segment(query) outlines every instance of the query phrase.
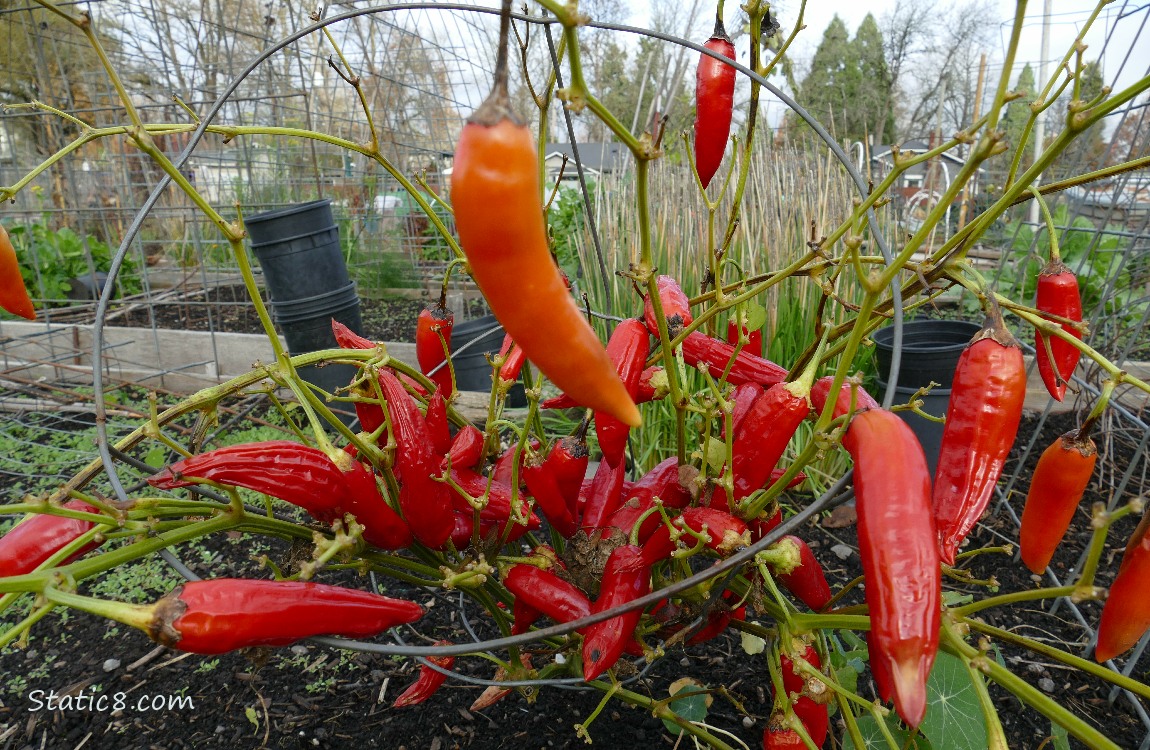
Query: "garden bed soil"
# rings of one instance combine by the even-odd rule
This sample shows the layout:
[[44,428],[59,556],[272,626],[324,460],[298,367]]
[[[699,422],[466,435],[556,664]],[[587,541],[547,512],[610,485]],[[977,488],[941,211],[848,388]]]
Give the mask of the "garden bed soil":
[[[413,678],[417,667],[407,660],[305,644],[273,651],[255,650],[216,657],[185,655],[156,646],[140,633],[125,627],[110,632],[108,622],[76,612],[66,617],[51,616],[37,625],[29,645],[0,654],[0,674],[6,675],[0,702],[0,748],[9,749],[96,747],[139,748],[223,747],[320,748],[370,747],[494,750],[498,748],[576,748],[585,746],[574,727],[594,713],[602,693],[552,687],[541,690],[533,704],[515,692],[485,711],[468,710],[482,688],[451,681],[426,704],[400,710],[390,705]],[[730,631],[709,643],[686,650],[677,645],[630,689],[655,698],[665,698],[670,681],[689,675],[711,686],[725,685],[756,721],[749,728],[725,699],[717,696],[707,721],[757,747],[771,707],[768,670],[741,650],[737,634]],[[1124,747],[1138,747],[1147,732],[1123,696],[1111,705],[1108,685],[1038,656],[1001,644],[1001,658],[1024,680],[1063,703]],[[588,729],[597,747],[676,747],[676,739],[649,713],[612,700]],[[985,622],[1079,653],[1084,651],[1084,632],[1065,607],[1053,616],[1035,604],[983,611]],[[812,524],[804,534],[825,566],[834,589],[860,574],[854,525],[836,528]],[[403,632],[408,643],[431,638],[467,641],[454,595],[390,587],[387,592],[434,605],[418,633]],[[1037,748],[1051,733],[1050,722],[1003,690],[991,688],[1012,748]],[[996,577],[1005,592],[1030,589],[1038,584],[1021,563],[1000,552],[971,557],[966,565],[974,579]],[[237,545],[238,537],[224,535],[206,542],[214,564],[191,566],[210,575],[261,575]],[[48,690],[60,696],[125,694],[126,710],[44,710]],[[1004,512],[988,517],[972,535],[971,548],[1001,545],[1018,539],[1013,522]],[[1088,511],[1081,511],[1053,564],[1063,576],[1090,539]],[[1111,536],[1098,582],[1107,585],[1134,521],[1127,518]],[[1045,445],[1073,425],[1071,415],[1049,419],[1036,445]],[[138,711],[138,701],[181,696],[191,700],[182,707]],[[493,667],[482,659],[461,659],[456,666],[475,677],[490,678]],[[1033,431],[1034,419],[1026,420],[1014,455]],[[845,561],[830,553],[830,547],[842,544],[852,551]],[[1081,605],[1089,622],[1097,622],[1098,604]],[[1105,497],[1093,485],[1082,507]],[[868,676],[859,682],[860,694],[873,695]],[[1016,512],[1027,487],[1015,486]],[[974,590],[948,579],[947,590]],[[843,603],[861,601],[861,592],[854,590]],[[488,638],[480,617],[469,622]],[[1128,463],[1132,456],[1117,454],[1109,460]],[[350,585],[365,585],[344,572]],[[1146,680],[1144,665],[1133,676]],[[536,667],[549,658],[539,654]]]

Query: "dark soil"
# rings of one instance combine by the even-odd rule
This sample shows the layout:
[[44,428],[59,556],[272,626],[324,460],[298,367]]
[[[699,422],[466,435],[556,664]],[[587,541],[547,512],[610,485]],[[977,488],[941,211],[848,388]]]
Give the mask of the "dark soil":
[[[247,333],[261,333],[263,328],[243,286],[224,286],[210,288],[170,302],[159,301],[118,314],[113,310],[107,318],[107,324],[121,326],[169,328],[187,330]],[[373,340],[409,342],[414,340],[416,320],[420,310],[429,303],[425,300],[397,297],[376,300],[360,298],[360,312],[363,323],[361,334]]]
[[[308,645],[203,658],[157,648],[144,636],[124,626],[113,632],[105,621],[74,612],[65,619],[53,615],[37,625],[28,648],[0,652],[0,748],[158,748],[205,747],[342,748],[576,748],[585,746],[573,727],[593,714],[603,695],[597,691],[544,688],[532,704],[516,692],[484,711],[468,710],[482,688],[451,680],[426,704],[401,710],[390,706],[418,669],[411,661]],[[725,698],[717,696],[706,721],[757,748],[770,710],[769,676],[760,659],[745,656],[735,633],[729,632],[706,644],[686,650],[676,646],[629,690],[656,698],[666,698],[671,681],[689,675],[711,686],[726,685],[753,720],[749,725]],[[1110,705],[1106,683],[1000,641],[1001,657],[1013,672],[1105,732],[1121,748],[1138,748],[1147,732],[1123,696]],[[984,622],[1089,657],[1083,631],[1065,605],[1054,615],[1040,605],[1024,604],[982,611]],[[650,714],[612,700],[588,729],[597,747],[675,747],[676,739]],[[401,635],[409,642],[468,639],[456,596],[388,584],[386,593],[435,604],[416,634],[406,629]],[[836,589],[860,574],[854,526],[831,529],[813,524],[805,533]],[[1052,733],[1049,721],[1004,690],[991,688],[1012,748],[1036,748]],[[183,555],[199,573],[215,575],[260,575],[240,537],[208,539],[205,552]],[[1113,490],[1104,471],[1098,473],[1053,566],[1064,580],[1090,538],[1089,504],[1109,499]],[[965,567],[974,579],[996,578],[1003,592],[1033,589],[1037,582],[1019,561],[1000,552],[968,557]],[[1044,424],[1025,466],[1018,467],[1021,451],[1038,425],[1035,419],[1025,421],[1006,475],[1028,476],[1042,448],[1074,425],[1072,416],[1053,417]],[[1016,525],[1003,507],[974,530],[967,550],[1017,541]],[[1127,518],[1112,533],[1098,581],[1103,586],[1110,581],[1135,520]],[[1119,440],[1111,440],[1100,463],[1124,468],[1144,458]],[[109,696],[109,703],[122,693],[127,706],[118,712],[77,706],[77,696]],[[489,679],[494,667],[483,659],[463,658],[455,666],[467,675]],[[183,707],[139,710],[140,699],[190,697]],[[65,710],[44,710],[49,691],[74,697]],[[1020,514],[1027,483],[1023,478],[1010,489],[1011,507]],[[946,580],[945,589],[987,596],[985,587]],[[481,637],[493,636],[472,606],[465,612]],[[1097,623],[1099,605],[1081,604],[1087,623]],[[347,571],[327,580],[367,585]],[[844,562],[830,550],[840,543],[853,550]],[[857,688],[864,697],[874,695],[866,675]],[[288,551],[281,543],[268,556],[282,562]],[[1120,503],[1144,490],[1131,485]],[[550,656],[537,653],[534,666],[545,666]],[[841,738],[841,725],[832,720],[832,735]],[[1133,675],[1147,680],[1145,663]],[[843,603],[862,600],[857,589]]]

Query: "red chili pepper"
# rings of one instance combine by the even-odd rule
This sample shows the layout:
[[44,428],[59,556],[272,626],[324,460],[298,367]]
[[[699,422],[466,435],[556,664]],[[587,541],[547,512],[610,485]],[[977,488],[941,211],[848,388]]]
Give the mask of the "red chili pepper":
[[[656,281],[658,293],[664,316],[667,322],[668,334],[673,338],[677,336],[685,326],[689,325],[693,321],[688,298],[674,278],[666,275],[659,275]],[[644,321],[648,331],[655,337],[659,339],[659,331],[653,304],[649,295],[644,295]]]
[[783,519],[781,509],[776,507],[774,510],[764,510],[760,516],[747,524],[751,534],[752,541],[757,541],[764,537],[781,524]]
[[[492,476],[495,482],[502,484],[508,487],[512,486],[513,471],[515,464],[515,455],[518,449],[518,441],[511,443],[496,461],[492,469]],[[528,457],[527,451],[522,451],[519,457],[519,485],[521,489],[525,487],[522,470]],[[538,440],[531,439],[530,444],[531,450],[538,450],[540,444]]]
[[578,501],[580,512],[580,526],[589,533],[605,526],[608,517],[618,509],[622,503],[622,492],[625,473],[625,464],[621,463],[612,469],[605,460],[598,464],[596,472],[590,483],[581,489]]
[[0,224],[0,307],[9,312],[29,320],[35,320],[35,310],[20,272],[19,262],[6,229]]
[[510,631],[511,635],[515,635],[527,632],[536,621],[543,616],[542,612],[534,608],[523,599],[517,597],[513,603],[513,622]]
[[570,622],[587,616],[591,611],[591,603],[585,594],[573,585],[551,572],[529,564],[516,564],[509,569],[503,579],[504,586],[516,597],[516,603],[522,602],[558,623]]
[[[430,698],[446,681],[447,675],[422,663],[416,680],[403,691],[394,702],[393,707],[398,708],[420,704]],[[425,659],[432,664],[450,671],[454,666],[455,656],[429,656]],[[450,641],[441,640],[432,645],[439,646],[450,645]]]
[[1150,627],[1150,598],[1146,594],[1146,582],[1150,576],[1150,513],[1136,529],[1125,550],[1118,573],[1111,586],[1102,611],[1095,650],[1095,659],[1100,663],[1109,660],[1133,647]]
[[[700,55],[696,76],[695,165],[700,180],[705,190],[720,166],[730,133],[736,70],[729,65],[707,55]],[[735,49],[725,30],[721,17],[717,17],[712,37],[703,45],[708,49],[730,59],[735,60]]]
[[[355,333],[344,324],[333,318],[331,322],[334,338],[339,346],[346,349],[374,349],[377,345],[368,339]],[[385,421],[383,409],[376,403],[361,402],[357,401],[353,404],[360,423],[361,430],[370,433],[375,432]],[[374,394],[369,387],[362,387],[358,395],[373,399]]]
[[819,611],[826,607],[831,598],[831,593],[822,568],[814,556],[812,551],[805,541],[794,535],[786,535],[770,547],[771,550],[785,552],[785,558],[771,564],[772,572],[783,586],[812,610]]
[[860,553],[866,584],[865,593],[871,620],[870,642],[872,671],[887,676],[898,714],[912,727],[920,725],[926,709],[926,681],[937,652],[940,622],[941,585],[937,536],[930,508],[930,478],[923,450],[912,430],[897,415],[876,407],[855,415],[841,443],[853,459]]
[[[488,478],[471,470],[453,468],[451,474],[452,481],[472,498],[478,498],[487,495],[487,503],[480,513],[482,520],[503,523],[507,522],[511,515],[512,494],[510,487]],[[450,492],[453,506],[458,511],[468,514],[472,513],[472,506],[456,492]],[[539,527],[540,519],[532,512],[524,529],[530,530]],[[520,505],[526,507],[526,497],[521,493],[518,499]]]
[[[642,548],[626,544],[612,551],[605,565],[599,595],[593,603],[591,609],[593,613],[599,613],[623,605],[649,593],[650,589],[649,567],[644,561]],[[642,614],[642,608],[636,608],[587,627],[582,650],[584,680],[592,681],[616,663],[630,641]]]
[[[805,729],[816,747],[822,747],[828,734],[829,718],[827,706],[810,698],[811,688],[817,680],[813,678],[809,681],[802,673],[797,670],[792,656],[784,651],[780,653],[780,665],[784,689],[789,694],[800,694],[792,703],[793,710],[802,722]],[[800,655],[796,650],[796,654],[816,668],[821,670],[821,661],[814,647],[806,643]]]
[[512,113],[507,91],[506,31],[510,23],[508,6],[501,19],[501,41],[493,91],[463,127],[455,152],[451,191],[456,226],[472,275],[498,320],[530,359],[557,387],[596,410],[607,412],[631,426],[640,426],[641,417],[599,340],[569,293],[551,256],[541,200],[537,152],[530,129]]
[[[697,534],[707,533],[705,545],[718,554],[725,557],[752,543],[746,522],[724,511],[706,507],[686,508],[673,522],[678,529],[688,529]],[[673,553],[676,547],[676,541],[672,539],[671,530],[664,524],[652,534],[642,548],[643,559],[647,565],[652,565],[666,559]],[[688,546],[692,546],[696,543],[694,537],[688,535],[678,540]]]
[[412,533],[402,518],[387,502],[381,492],[374,473],[348,453],[344,459],[336,452],[329,456],[341,471],[348,490],[348,497],[343,510],[352,514],[363,528],[362,537],[371,545],[388,550],[397,550],[409,547],[413,540]]
[[[0,578],[31,573],[58,551],[95,526],[92,522],[44,513],[31,515],[5,533],[0,538]],[[74,500],[64,503],[61,507],[73,510],[99,514],[99,510],[83,501]],[[99,546],[102,541],[93,541],[83,547],[61,564],[67,564]]]
[[[732,402],[731,422],[733,435],[737,435],[743,420],[755,402],[765,390],[756,383],[744,383],[737,386],[728,400]],[[725,419],[720,434],[721,438],[725,438],[726,422]]]
[[763,750],[807,750],[807,745],[798,733],[787,725],[785,714],[781,712],[772,713],[768,726],[764,731],[763,740]]
[[[758,356],[763,356],[763,336],[761,328],[746,331],[748,342],[742,350]],[[726,339],[728,343],[734,346],[738,343],[742,327],[734,320],[729,320],[727,330]]]
[[[478,537],[484,540],[503,540],[505,534],[507,543],[521,539],[527,532],[540,528],[540,521],[534,513],[530,516],[527,524],[508,524],[508,517],[493,519],[481,515]],[[464,511],[456,509],[453,512],[453,527],[450,538],[457,551],[467,549],[475,535],[473,510]]]
[[708,615],[707,622],[693,633],[686,641],[687,646],[697,645],[716,638],[726,630],[732,620],[745,620],[746,606],[732,608],[725,603],[737,598],[730,592],[726,590],[723,594],[724,603],[717,604]]
[[746,351],[741,351],[735,356],[735,347],[696,331],[688,335],[683,342],[684,359],[688,365],[695,366],[704,363],[713,377],[720,377],[730,361],[735,359],[727,378],[727,382],[733,385],[752,382],[766,388],[785,381],[787,370],[770,361]]
[[684,508],[691,503],[691,493],[681,482],[680,466],[676,456],[670,456],[650,470],[631,487],[624,496],[628,498],[636,497],[645,502],[658,496],[667,508]]
[[463,427],[457,432],[445,459],[441,465],[445,467],[449,458],[452,468],[467,469],[475,468],[480,461],[484,442],[484,434],[472,425],[468,424]]
[[756,399],[734,433],[732,463],[732,471],[734,478],[734,501],[739,501],[764,486],[799,426],[810,411],[808,396],[810,389],[809,380],[805,385],[801,380],[789,383],[780,383],[770,387]]
[[984,329],[976,335],[960,357],[952,386],[934,481],[933,504],[941,557],[946,564],[953,565],[957,548],[978,520],[987,506],[1019,427],[1026,393],[1026,374],[1021,349],[1002,323],[1001,314],[995,312]]
[[446,402],[440,390],[438,389],[428,397],[425,417],[432,450],[437,455],[445,455],[450,449],[452,444]]
[[[1082,305],[1077,278],[1071,269],[1059,261],[1051,261],[1040,272],[1037,285],[1036,307],[1040,312],[1078,322],[1082,321]],[[1041,377],[1052,397],[1059,401],[1063,400],[1069,380],[1077,365],[1080,355],[1079,349],[1057,337],[1049,337],[1050,351],[1053,355],[1053,361],[1047,351],[1047,336],[1036,330],[1036,360]],[[1081,339],[1082,333],[1069,323],[1061,322],[1062,329],[1076,338]]]
[[[833,417],[838,419],[851,411],[852,399],[855,412],[859,412],[869,409],[881,408],[879,403],[861,386],[853,387],[849,384],[844,382],[841,386],[833,408]],[[810,395],[815,415],[821,413],[830,395],[830,389],[833,384],[834,376],[826,376],[816,380],[812,387]]]
[[1034,471],[1022,516],[1020,534],[1020,547],[1022,560],[1033,573],[1040,574],[1045,570],[1068,528],[1092,475],[1097,458],[1097,451],[1093,440],[1075,430],[1063,435],[1044,451]]
[[572,537],[578,529],[578,524],[572,515],[571,507],[560,486],[557,475],[558,463],[550,458],[557,453],[554,447],[546,460],[541,459],[529,460],[524,466],[522,473],[528,490],[536,503],[553,528],[566,539]]
[[395,471],[400,482],[398,503],[404,519],[416,539],[429,547],[438,548],[450,537],[454,525],[449,491],[445,484],[433,480],[439,472],[440,457],[433,451],[424,416],[391,370],[381,369],[378,374],[378,380],[387,404],[392,434],[396,445]]
[[[627,319],[617,325],[608,342],[606,350],[631,398],[635,399],[639,381],[649,350],[649,335],[642,322],[636,319]],[[630,430],[628,425],[603,411],[596,411],[594,416],[596,433],[604,458],[609,465],[614,466],[622,461]]]
[[350,491],[342,471],[323,450],[287,440],[272,440],[230,446],[199,454],[180,460],[147,479],[148,483],[160,489],[172,489],[194,485],[205,480],[248,489],[275,497],[302,508],[319,521],[330,524],[348,509]]
[[653,498],[642,499],[632,496],[607,518],[604,526],[617,528],[642,546],[657,529],[663,526],[662,517],[657,511],[646,515],[638,531],[632,536],[635,526],[648,510],[654,506]]
[[579,493],[589,465],[589,452],[586,440],[586,425],[584,421],[574,435],[565,437],[556,442],[547,458],[548,470],[553,476],[573,518],[578,518],[579,508]]
[[442,300],[433,307],[423,309],[418,316],[415,338],[417,360],[423,373],[435,383],[439,392],[446,398],[451,396],[453,392],[451,371],[446,362],[450,351],[451,335],[454,323],[454,314],[446,308]]
[[499,379],[508,385],[518,380],[520,372],[526,360],[526,356],[522,348],[514,344],[510,335],[505,335],[499,354],[505,357],[499,372]]
[[321,635],[356,637],[373,636],[397,625],[414,622],[424,615],[423,607],[413,602],[389,598],[364,591],[310,582],[226,579],[186,582],[152,605],[118,605],[107,615],[142,630],[158,643],[181,651],[207,655],[220,654],[242,648],[284,646],[305,638]]

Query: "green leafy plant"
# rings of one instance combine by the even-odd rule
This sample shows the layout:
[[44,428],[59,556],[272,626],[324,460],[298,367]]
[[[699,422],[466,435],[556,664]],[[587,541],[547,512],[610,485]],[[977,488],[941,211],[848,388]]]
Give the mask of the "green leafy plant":
[[[81,236],[67,226],[54,230],[42,222],[9,227],[9,232],[21,263],[21,274],[33,297],[43,299],[51,307],[71,304],[68,298],[72,288],[72,280],[97,272],[105,272],[110,269],[113,249],[92,235]],[[125,259],[117,279],[117,288],[121,295],[137,294],[142,288],[136,262],[129,254]]]

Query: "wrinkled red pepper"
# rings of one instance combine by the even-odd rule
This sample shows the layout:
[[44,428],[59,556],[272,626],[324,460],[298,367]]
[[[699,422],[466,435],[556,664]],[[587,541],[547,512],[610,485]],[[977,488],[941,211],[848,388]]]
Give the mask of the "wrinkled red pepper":
[[[609,339],[606,350],[632,400],[636,398],[639,380],[649,351],[649,335],[642,322],[636,319],[630,319],[619,322]],[[594,416],[596,433],[603,456],[607,463],[614,467],[622,461],[631,427],[604,411],[596,411]]]
[[938,535],[941,559],[948,565],[954,564],[956,550],[979,519],[988,504],[1018,430],[1026,393],[1026,374],[1021,350],[1002,322],[1001,314],[995,311],[988,320],[988,325],[976,335],[960,357],[952,386],[934,481],[932,502]]
[[560,486],[558,474],[560,459],[552,460],[559,449],[558,443],[551,451],[546,459],[529,460],[525,465],[522,472],[528,491],[535,500],[538,507],[554,529],[565,538],[569,538],[577,532],[578,524],[572,514],[571,505]]
[[[686,508],[672,523],[680,529],[689,529],[697,534],[705,533],[708,537],[704,545],[721,556],[728,556],[751,543],[750,533],[744,521],[724,511],[707,507]],[[669,557],[675,551],[676,543],[672,538],[671,530],[665,524],[654,531],[643,546],[642,558],[647,565],[652,565]],[[688,546],[693,546],[697,540],[688,535],[679,540]]]
[[[446,681],[447,675],[425,664],[421,664],[419,673],[415,681],[405,689],[395,701],[393,707],[398,708],[416,705],[422,703],[431,697]],[[446,670],[451,670],[454,666],[455,656],[428,656],[427,661]],[[450,645],[450,641],[441,640],[432,645],[439,646]]]
[[[797,670],[794,659],[785,650],[780,653],[780,665],[784,688],[788,694],[798,694],[798,698],[792,702],[793,709],[816,747],[822,747],[828,734],[829,718],[827,706],[812,699],[810,687],[814,679],[809,682],[803,674]],[[799,656],[817,669],[821,669],[821,661],[815,648],[809,644],[803,644],[801,652],[796,647],[795,656]]]
[[373,636],[397,625],[414,622],[424,615],[423,607],[413,602],[390,598],[359,590],[310,582],[237,579],[213,579],[185,583],[152,605],[119,605],[107,615],[142,630],[158,643],[186,652],[201,654],[220,654],[242,648],[284,646],[305,638],[321,635],[356,637]]
[[752,382],[766,388],[785,381],[787,372],[784,368],[770,361],[746,351],[740,351],[736,357],[734,346],[695,331],[690,334],[684,339],[683,346],[684,360],[691,366],[705,365],[713,377],[719,378],[733,358],[734,362],[727,377],[727,382],[733,385]]
[[451,336],[454,323],[454,316],[441,299],[435,306],[423,309],[418,316],[415,338],[417,360],[423,373],[435,383],[439,392],[446,398],[453,394],[452,375],[447,361],[451,343]]
[[470,469],[475,468],[481,459],[484,440],[484,434],[472,425],[467,424],[458,431],[444,460],[441,465],[445,467],[449,458],[451,467],[461,469],[465,468]]
[[426,422],[433,452],[437,455],[444,455],[450,450],[452,443],[446,402],[440,391],[436,390],[428,398],[425,415]]
[[[1071,269],[1059,261],[1052,260],[1039,273],[1035,306],[1040,312],[1078,322],[1082,322],[1082,305],[1077,278]],[[1068,382],[1076,367],[1080,357],[1080,351],[1071,344],[1057,337],[1048,337],[1036,329],[1035,358],[1042,380],[1052,397],[1061,402],[1064,398]],[[1081,331],[1070,323],[1060,322],[1062,329],[1077,339],[1082,339]],[[1048,355],[1047,340],[1050,347]]]
[[872,624],[869,636],[871,666],[881,687],[887,685],[899,714],[912,728],[920,725],[926,710],[926,682],[937,652],[940,622],[941,584],[937,536],[930,508],[930,478],[923,450],[911,428],[894,413],[878,408],[872,408],[854,416],[842,442],[855,463],[854,476],[860,552],[866,584],[865,593]]
[[[0,577],[16,576],[33,572],[53,555],[95,526],[93,522],[43,513],[29,516],[0,537]],[[98,509],[82,501],[74,500],[64,503],[61,507],[73,510],[99,514]],[[61,564],[67,564],[99,546],[101,541],[92,541],[77,551]]]
[[822,568],[810,548],[805,541],[794,535],[786,535],[768,549],[777,550],[783,549],[787,551],[786,561],[770,565],[772,572],[782,585],[812,610],[821,611],[830,601],[831,593]]
[[608,517],[620,507],[623,501],[622,494],[625,471],[625,464],[621,462],[614,469],[604,461],[599,463],[595,474],[588,484],[581,488],[578,501],[580,509],[580,526],[589,533],[605,526]]
[[503,579],[504,586],[516,597],[516,604],[521,601],[537,611],[558,623],[570,622],[587,616],[591,611],[591,603],[585,594],[573,585],[551,572],[529,564],[516,564],[509,569]]
[[[596,614],[628,603],[650,592],[650,569],[644,561],[642,548],[630,544],[613,549],[605,565],[599,595],[592,604],[592,612]],[[634,631],[642,615],[642,608],[636,608],[587,627],[582,649],[583,673],[585,681],[594,680],[616,663],[633,637]]]
[[[674,278],[666,275],[660,275],[656,280],[657,289],[664,316],[666,320],[669,336],[676,337],[683,329],[693,321],[688,298]],[[648,331],[657,338],[660,336],[653,304],[649,295],[644,295],[644,321]]]
[[[763,346],[763,334],[761,329],[746,330],[748,342],[742,350],[761,357],[764,353]],[[739,340],[741,332],[745,330],[736,320],[730,319],[728,323],[726,337],[727,342],[733,346],[737,344]]]

